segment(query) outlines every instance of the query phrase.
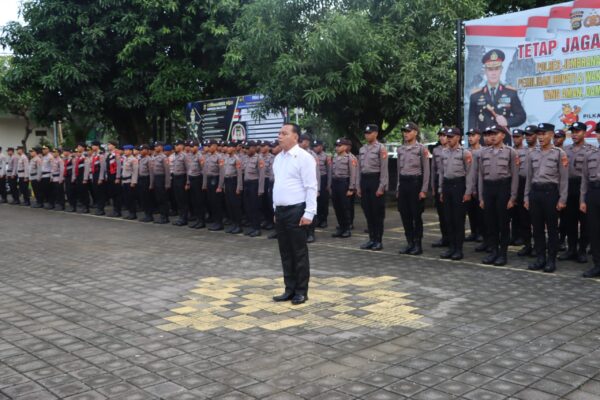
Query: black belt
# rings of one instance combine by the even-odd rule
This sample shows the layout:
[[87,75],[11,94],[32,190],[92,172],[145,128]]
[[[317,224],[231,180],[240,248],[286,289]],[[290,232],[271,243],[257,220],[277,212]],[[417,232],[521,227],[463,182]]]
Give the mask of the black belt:
[[305,207],[305,203],[296,203],[298,204],[283,206],[276,206],[276,210],[283,211],[284,211],[299,207]]
[[207,178],[217,178],[220,176],[218,175],[207,175]]
[[53,174],[52,177],[56,177],[60,176],[60,174]]
[[422,175],[400,175],[399,178],[401,180],[407,181],[414,180],[420,180],[422,179]]
[[484,184],[504,184],[511,183],[512,178],[500,178],[502,179],[490,180],[483,180]]
[[146,176],[139,175],[138,178],[141,179],[149,179],[150,177],[150,175],[144,175]]
[[366,176],[378,176],[381,174],[378,172],[363,172],[365,173],[361,173],[361,175]]
[[179,177],[184,177],[187,175],[185,174],[173,174],[173,176],[178,178]]
[[588,187],[591,189],[600,189],[600,181],[591,181],[588,183]]
[[236,175],[226,176],[225,175],[225,179],[228,179],[237,178],[237,173]]
[[245,179],[244,182],[258,182],[258,179]]
[[22,173],[26,171],[23,170],[18,170],[17,173]]
[[49,175],[52,173],[50,172],[42,172],[42,175]]
[[126,180],[127,179],[131,179],[131,176],[126,176],[128,177],[123,177],[120,179]]
[[350,177],[332,177],[332,180],[346,180],[350,179]]
[[458,177],[454,178],[443,178],[443,183],[449,183],[447,184],[457,183],[461,183],[464,181],[466,181],[466,177]]
[[558,184],[554,183],[532,183],[532,189],[541,191],[554,190],[558,189]]

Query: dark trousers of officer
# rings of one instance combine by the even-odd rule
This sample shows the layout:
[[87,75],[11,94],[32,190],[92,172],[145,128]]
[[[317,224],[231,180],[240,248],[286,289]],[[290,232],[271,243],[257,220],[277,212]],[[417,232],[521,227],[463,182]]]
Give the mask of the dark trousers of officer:
[[91,182],[92,196],[94,200],[96,207],[97,211],[103,212],[105,207],[106,201],[106,192],[105,183],[99,183],[100,175],[99,171],[96,171],[92,176]]
[[223,224],[223,194],[216,191],[218,187],[219,176],[206,176],[205,179],[207,179],[207,201],[211,217],[213,223],[218,224]]
[[155,199],[159,212],[162,217],[166,219],[169,215],[169,211],[168,198],[167,191],[165,187],[165,175],[155,175],[154,180],[153,187]]
[[586,197],[587,212],[586,216],[588,220],[587,224],[591,247],[593,263],[595,267],[600,267],[600,222],[600,182],[589,182]]
[[332,201],[338,224],[342,232],[348,231],[350,230],[351,218],[350,210],[352,206],[351,201],[351,197],[347,196],[347,193],[349,189],[349,182],[350,178],[332,178],[331,187],[332,192],[331,195]]
[[30,196],[29,185],[28,180],[27,182],[25,178],[18,178],[18,182],[19,190],[23,197],[25,205],[30,203]]
[[64,209],[65,205],[65,198],[64,183],[62,182],[51,182],[53,197],[55,208],[57,205],[60,209]]
[[83,184],[83,175],[79,174],[76,178],[75,185],[76,183],[76,190],[78,202],[82,205],[84,210],[89,210],[89,196],[87,184]]
[[480,200],[478,196],[474,194],[471,200],[466,203],[466,211],[468,216],[470,229],[472,235],[476,237],[480,235],[484,236],[486,235],[485,228],[485,220],[484,213],[479,204]]
[[307,238],[307,228],[299,225],[305,209],[305,203],[299,203],[299,204],[287,206],[277,206],[275,212],[275,226],[280,254],[282,263],[285,288],[285,292],[289,294],[294,294],[307,296],[310,273],[309,254],[306,240]]
[[243,199],[244,205],[244,209],[251,228],[254,230],[260,230],[261,217],[260,210],[260,199],[258,193],[258,188],[259,184],[258,180],[245,180],[244,183]]
[[9,177],[11,178],[7,178],[11,195],[13,199],[13,202],[19,203],[20,201],[18,186],[18,178],[16,177]]
[[137,195],[140,200],[142,210],[146,216],[151,217],[152,215],[152,206],[150,188],[150,176],[139,176],[138,178],[137,191]]
[[171,175],[171,179],[172,185],[167,191],[168,200],[170,208],[171,211],[175,214],[177,214],[178,209],[177,208],[177,204],[174,190],[173,185],[173,175]]
[[525,177],[519,176],[519,184],[516,204],[512,212],[513,218],[512,220],[513,230],[517,234],[513,234],[513,238],[521,238],[525,245],[531,245],[532,232],[531,231],[531,218],[529,210],[525,209],[524,205],[524,194],[526,179]]
[[445,212],[444,204],[440,200],[439,187],[438,189],[439,184],[437,183],[437,179],[434,179],[434,187],[436,188],[435,192],[434,201],[434,205],[437,213],[440,226],[440,230],[442,237],[442,242],[448,242],[448,235],[446,219]]
[[0,177],[0,198],[4,200],[5,202],[7,199],[7,192],[6,187],[7,181],[5,176],[1,176],[3,177]]
[[228,215],[232,223],[237,226],[241,226],[242,222],[242,200],[241,195],[236,193],[237,183],[237,175],[232,177],[226,177],[224,182],[225,198],[226,206]]
[[180,175],[173,175],[172,186],[177,206],[178,216],[179,214],[179,220],[183,222],[187,222],[188,218],[188,211],[189,207],[188,202],[188,197],[187,193],[185,189],[186,183],[186,177],[185,173]]
[[[581,178],[569,179],[568,190],[568,195],[565,213],[565,218],[567,241],[569,250],[576,252],[579,244],[579,252],[585,252],[589,241],[588,235],[587,220],[584,214],[579,210],[580,202],[580,196]],[[561,225],[563,221],[563,217],[561,215]],[[595,222],[600,224],[600,221]]]
[[328,175],[320,175],[320,188],[319,195],[317,198],[317,219],[316,223],[320,224],[324,222],[327,222],[329,209],[329,203],[330,195],[327,189],[328,185]]
[[106,182],[106,201],[111,200],[113,208],[113,213],[117,214],[121,214],[122,195],[121,190],[122,192],[121,184],[116,183],[116,174],[108,174]]
[[203,175],[189,177],[190,187],[189,191],[190,195],[189,200],[190,198],[191,208],[192,212],[198,221],[204,222],[206,213],[206,207],[204,195],[202,189],[203,179]]
[[74,209],[76,208],[77,203],[77,199],[76,186],[71,180],[71,176],[67,175],[65,178],[65,191],[67,200],[70,206]]
[[502,179],[494,181],[484,181],[483,185],[483,194],[485,223],[487,230],[486,241],[488,245],[495,249],[499,246],[501,252],[506,252],[510,241],[510,225],[509,212],[507,205],[510,199],[510,191],[511,179]]
[[444,213],[446,218],[447,232],[450,249],[457,251],[462,251],[464,242],[465,232],[465,227],[466,207],[463,198],[465,194],[466,186],[466,178],[443,179],[443,195]]
[[376,193],[379,187],[380,173],[363,173],[361,176],[361,205],[367,221],[370,241],[382,242],[385,214],[385,199],[384,195],[377,197]]
[[43,176],[40,181],[40,197],[39,202],[40,204],[47,203],[51,208],[54,204],[54,199],[51,182],[51,177],[49,176],[47,177]]
[[43,194],[41,188],[41,182],[38,180],[30,180],[31,186],[31,188],[37,204],[42,205],[43,205],[44,199]]
[[122,183],[122,201],[123,205],[130,215],[135,217],[137,209],[135,191],[136,193],[136,187],[131,187],[131,183]]
[[401,176],[399,178],[400,183],[397,204],[408,243],[412,244],[416,240],[422,240],[423,234],[423,225],[422,214],[424,211],[424,200],[419,199],[419,194],[422,187],[422,176]]
[[261,210],[264,219],[267,224],[272,224],[274,215],[273,204],[273,182],[269,178],[265,178],[264,187],[264,193],[262,197],[262,206]]
[[558,249],[559,236],[558,229],[558,212],[556,208],[559,198],[558,184],[539,184],[533,183],[530,194],[530,209],[535,247],[538,256],[545,256],[546,252],[546,243],[545,230],[547,227],[548,235],[548,256],[555,257]]

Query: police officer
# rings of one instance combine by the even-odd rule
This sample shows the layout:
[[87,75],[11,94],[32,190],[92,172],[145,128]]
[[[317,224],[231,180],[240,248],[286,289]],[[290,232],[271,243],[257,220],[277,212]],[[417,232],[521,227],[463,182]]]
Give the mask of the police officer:
[[[567,234],[567,209],[566,207],[559,212],[559,251],[565,251],[566,247],[565,242]],[[554,146],[564,150],[564,143],[566,139],[566,132],[561,129],[555,129],[554,133],[553,142]],[[559,255],[559,259],[561,259]]]
[[447,146],[447,138],[445,134],[447,127],[441,127],[438,132],[438,143],[430,149],[432,154],[431,171],[431,184],[432,194],[434,198],[434,202],[440,226],[441,236],[439,240],[432,243],[432,248],[448,246],[449,242],[444,207],[440,199],[439,180],[439,172],[442,167],[442,154]]
[[[525,131],[521,129],[513,129],[511,133],[513,140],[513,146],[519,158],[519,183],[517,193],[517,199],[514,206],[511,211],[511,224],[512,236],[515,240],[515,244],[525,246],[516,253],[520,256],[525,256],[531,253],[531,225],[528,211],[523,207],[524,196],[524,192],[526,177],[526,162],[529,150],[524,144],[524,139]],[[531,136],[536,137],[533,131]]]
[[266,141],[262,143],[260,156],[263,161],[265,166],[264,169],[265,178],[264,183],[264,193],[262,197],[261,211],[263,218],[263,223],[261,224],[261,228],[269,230],[273,229],[273,209],[272,190],[274,181],[273,178],[273,166],[274,156],[271,152],[271,150],[274,146],[273,142]]
[[351,145],[351,141],[345,138],[341,138],[336,141],[336,145],[335,149],[336,153],[332,161],[331,178],[328,183],[328,187],[331,192],[332,201],[338,224],[336,230],[331,237],[346,238],[351,237],[351,232],[350,228],[351,220],[351,207],[353,207],[351,199],[356,189],[358,166],[357,160],[349,155],[346,147]]
[[123,218],[127,220],[133,220],[137,219],[136,210],[135,192],[138,181],[139,161],[133,154],[134,146],[132,145],[124,145],[122,148],[124,152],[124,159],[122,163],[122,174],[121,181],[124,207],[128,210],[128,215]]
[[482,241],[485,235],[486,235],[483,211],[480,207],[479,189],[478,184],[479,162],[480,154],[483,149],[481,145],[481,132],[476,128],[471,128],[467,133],[468,137],[469,149],[473,158],[473,162],[471,171],[472,187],[473,188],[472,199],[467,204],[467,213],[471,231],[469,236],[465,237],[465,242]]
[[122,170],[121,157],[117,149],[118,143],[115,141],[109,141],[107,145],[108,152],[105,156],[105,199],[112,201],[113,210],[109,217],[121,217],[121,200],[122,202],[121,185],[120,181]]
[[208,228],[209,231],[218,231],[224,229],[223,222],[223,189],[220,183],[222,181],[221,176],[224,172],[224,161],[222,154],[217,151],[218,143],[216,140],[212,139],[207,142],[207,153],[205,156],[203,189],[207,194],[207,202],[213,223]]
[[491,134],[493,145],[482,150],[480,154],[478,181],[480,206],[484,211],[488,233],[487,238],[488,245],[492,247],[492,252],[481,261],[485,264],[492,264],[503,267],[507,262],[507,252],[510,240],[510,227],[509,210],[513,208],[516,202],[519,182],[518,177],[520,161],[517,152],[512,148],[505,145],[504,136],[508,133],[503,126],[493,126],[486,129],[486,134]]
[[171,175],[169,161],[163,150],[165,145],[161,142],[158,141],[154,143],[154,154],[151,161],[151,167],[153,179],[153,184],[151,188],[153,191],[160,216],[158,220],[153,222],[157,224],[164,224],[169,223],[169,216],[168,193],[167,193],[171,186]]
[[423,222],[422,217],[424,210],[424,204],[428,189],[430,177],[429,152],[425,146],[416,141],[419,134],[419,127],[414,123],[410,122],[401,127],[404,137],[404,144],[397,148],[397,183],[396,194],[397,202],[408,245],[399,254],[422,255]]
[[8,162],[8,157],[2,152],[2,148],[0,145],[0,203],[8,203],[7,197],[6,184],[7,186],[6,173],[6,166]]
[[52,197],[54,201],[53,207],[57,211],[63,211],[65,208],[65,195],[64,188],[65,170],[63,161],[61,155],[61,150],[57,148],[54,148],[52,154],[51,184],[52,186]]
[[39,195],[38,202],[47,209],[52,209],[54,203],[52,197],[51,177],[52,161],[52,156],[48,147],[44,145],[41,148],[41,178],[38,183],[38,189],[36,195]]
[[[540,147],[530,153],[527,162],[527,177],[524,198],[524,207],[530,210],[533,227],[533,232],[537,256],[537,261],[527,267],[532,270],[543,270],[549,273],[554,272],[556,268],[556,255],[558,244],[558,212],[566,206],[568,191],[568,168],[569,164],[567,156],[563,150],[553,146],[552,141],[554,134],[554,125],[547,123],[540,123],[536,130]],[[545,228],[548,232],[548,245],[546,249]]]
[[[499,82],[503,69],[502,65],[506,55],[500,49],[493,49],[486,53],[482,58],[482,62],[486,79],[486,85],[473,91],[470,97],[469,116],[469,128],[476,128],[482,131],[487,127],[492,125],[503,126],[506,128],[519,126],[525,122],[526,114],[523,108],[516,89]],[[506,144],[510,144],[510,135],[505,138]]]
[[43,196],[41,184],[42,174],[42,160],[39,154],[41,152],[41,148],[35,147],[29,150],[30,155],[28,175],[36,202],[32,206],[32,208],[43,208]]
[[6,174],[7,178],[12,199],[11,205],[16,205],[20,204],[20,198],[18,190],[17,171],[18,162],[19,158],[15,152],[13,147],[9,147],[7,150],[8,159],[6,169]]
[[331,176],[332,160],[330,156],[324,151],[324,144],[322,140],[314,140],[312,143],[312,149],[315,154],[318,163],[319,179],[319,186],[322,188],[317,199],[317,212],[315,225],[323,229],[327,227],[327,223],[329,207],[329,200],[330,194],[328,190],[327,191],[329,177]]
[[153,186],[153,179],[151,167],[151,159],[149,155],[149,146],[145,144],[138,146],[140,154],[138,162],[138,173],[137,192],[144,214],[144,218],[139,221],[146,223],[153,222],[151,194],[150,188]]
[[587,128],[586,124],[580,122],[576,122],[569,128],[573,143],[564,147],[565,152],[569,161],[569,173],[568,194],[566,206],[564,213],[561,217],[561,225],[563,222],[564,215],[564,220],[568,245],[568,249],[566,253],[560,255],[557,260],[568,260],[573,259],[580,263],[587,263],[587,258],[588,232],[587,219],[583,213],[579,210],[581,185],[583,169],[583,164],[586,155],[593,147],[585,142],[585,136]]
[[95,202],[96,208],[94,215],[99,215],[97,216],[105,215],[105,187],[104,183],[106,172],[106,166],[105,155],[100,152],[101,143],[96,140],[91,142],[91,152],[89,156],[90,167],[89,176],[89,181],[90,183],[92,196]]
[[250,228],[245,234],[251,237],[256,237],[261,235],[261,226],[260,201],[264,192],[265,165],[263,161],[256,152],[256,143],[253,141],[249,141],[246,146],[247,156],[242,166],[243,170],[243,202],[246,215],[250,223]]
[[190,143],[190,152],[186,156],[187,179],[188,179],[187,185],[191,207],[195,220],[194,224],[190,224],[190,228],[195,229],[205,228],[205,216],[206,212],[205,197],[202,188],[202,184],[203,180],[202,171],[204,163],[204,159],[203,155],[199,150],[199,142],[191,140]]
[[178,226],[184,226],[188,224],[188,210],[189,212],[188,198],[186,188],[187,177],[186,160],[186,156],[184,152],[185,142],[182,140],[178,140],[174,142],[175,151],[170,160],[172,179],[172,187],[177,207],[179,218],[172,224]]
[[226,233],[237,234],[242,233],[242,198],[241,196],[243,188],[242,162],[238,156],[236,150],[237,145],[233,141],[226,144],[227,154],[224,159],[223,174],[220,175],[220,185],[224,190],[225,201],[229,217],[232,223],[230,227],[226,230]]
[[72,183],[74,183],[78,202],[81,207],[81,213],[89,213],[89,196],[87,188],[89,172],[90,170],[90,161],[86,155],[85,150],[85,145],[81,143],[77,145],[77,153],[74,159],[74,172],[72,178]]
[[580,195],[580,211],[585,214],[592,252],[593,267],[584,273],[583,277],[590,278],[600,276],[600,179],[600,149],[596,147],[592,146],[585,154],[582,167],[582,175]]
[[379,131],[379,127],[374,124],[368,124],[364,129],[364,135],[367,143],[362,146],[359,153],[359,164],[360,170],[358,190],[357,194],[361,199],[361,205],[367,221],[369,240],[360,246],[361,249],[367,249],[378,251],[383,249],[382,238],[384,229],[385,209],[385,191],[388,186],[388,154],[384,145],[377,141]]
[[28,158],[24,153],[24,147],[20,145],[17,149],[18,158],[17,167],[17,172],[18,184],[19,190],[24,199],[23,206],[30,206],[29,176],[29,162]]
[[439,173],[439,184],[441,200],[444,204],[444,208],[447,224],[449,243],[449,248],[446,252],[442,253],[440,257],[446,259],[459,260],[463,258],[463,246],[465,234],[464,225],[465,225],[466,203],[471,200],[472,188],[472,181],[470,173],[472,165],[472,157],[471,153],[460,145],[460,141],[462,136],[459,128],[449,128],[444,132],[448,138],[448,147],[442,154],[442,162],[441,169]]

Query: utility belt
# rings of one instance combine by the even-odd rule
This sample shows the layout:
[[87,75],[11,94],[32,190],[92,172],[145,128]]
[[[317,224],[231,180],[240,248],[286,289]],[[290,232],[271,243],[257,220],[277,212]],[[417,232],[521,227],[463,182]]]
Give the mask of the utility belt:
[[351,178],[349,177],[332,177],[332,181],[336,181],[343,182],[347,181]]
[[237,174],[234,175],[226,176],[225,175],[225,179],[228,180],[236,179],[237,178]]
[[500,178],[502,179],[490,180],[485,180],[483,181],[484,185],[503,185],[510,184],[512,180],[511,178]]
[[464,177],[448,178],[443,178],[443,183],[451,185],[465,183],[466,181],[466,177],[462,176]]
[[258,179],[245,179],[244,182],[247,183],[258,183]]
[[543,192],[550,191],[557,191],[558,189],[558,184],[554,183],[532,183],[532,190],[537,191],[545,191]]
[[59,174],[52,174],[52,177],[58,177],[61,175]]
[[378,177],[380,176],[380,172],[364,172],[360,174],[365,177]]
[[52,173],[50,172],[42,172],[42,176],[46,175],[50,175]]
[[25,170],[18,170],[17,173],[21,173],[25,172]]
[[421,181],[422,179],[422,175],[400,175],[399,178],[400,181]]

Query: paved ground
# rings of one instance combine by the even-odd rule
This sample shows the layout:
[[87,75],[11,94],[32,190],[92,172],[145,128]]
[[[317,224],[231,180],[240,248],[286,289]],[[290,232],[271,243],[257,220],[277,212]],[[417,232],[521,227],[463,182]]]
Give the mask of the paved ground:
[[[0,214],[0,398],[31,399],[254,399],[438,399],[461,398],[477,400],[509,398],[524,399],[600,399],[600,282],[577,277],[586,267],[574,264],[559,264],[559,272],[553,275],[526,271],[524,262],[512,254],[513,266],[500,268],[484,267],[467,245],[468,260],[458,263],[439,260],[428,244],[424,257],[401,256],[396,253],[402,244],[397,213],[390,209],[383,253],[356,250],[362,240],[362,220],[358,218],[356,233],[350,240],[330,239],[331,230],[318,232],[318,241],[311,246],[312,282],[309,302],[303,306],[275,305],[268,298],[280,290],[280,266],[274,241],[202,231],[1,205]],[[432,215],[427,214],[427,243],[435,240],[438,231]]]

